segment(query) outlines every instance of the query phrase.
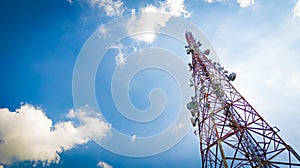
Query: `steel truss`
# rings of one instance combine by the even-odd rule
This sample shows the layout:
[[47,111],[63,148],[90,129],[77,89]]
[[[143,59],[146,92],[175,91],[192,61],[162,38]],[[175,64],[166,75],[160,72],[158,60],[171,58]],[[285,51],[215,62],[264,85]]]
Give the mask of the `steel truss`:
[[231,78],[235,78],[235,74],[230,77],[218,63],[213,63],[207,56],[209,51],[202,52],[199,48],[201,44],[196,42],[191,32],[186,32],[186,39],[188,43],[187,49],[187,53],[192,55],[192,62],[190,66],[192,73],[191,86],[194,86],[195,94],[192,98],[192,101],[188,104],[188,108],[191,112],[193,116],[191,120],[194,125],[199,126],[195,133],[199,136],[202,167],[279,167],[289,167],[300,166],[300,157],[291,146],[287,145],[284,141],[278,134],[279,130],[275,127],[271,127],[233,86],[230,82]]

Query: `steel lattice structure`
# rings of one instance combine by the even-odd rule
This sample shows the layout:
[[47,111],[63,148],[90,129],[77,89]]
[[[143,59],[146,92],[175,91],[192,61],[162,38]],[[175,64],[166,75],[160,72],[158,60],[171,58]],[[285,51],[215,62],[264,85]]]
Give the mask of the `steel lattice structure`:
[[194,86],[195,94],[187,105],[193,117],[191,121],[193,125],[198,127],[194,134],[199,135],[201,160],[202,167],[291,167],[300,166],[300,157],[291,146],[287,145],[284,141],[278,134],[279,130],[275,127],[271,127],[233,86],[230,81],[235,79],[235,73],[228,75],[226,70],[217,63],[214,63],[205,56],[209,54],[209,49],[203,52],[199,49],[200,43],[195,41],[191,32],[186,32],[186,39],[188,44],[187,49],[187,54],[192,54],[192,63],[189,65],[192,71],[191,86]]

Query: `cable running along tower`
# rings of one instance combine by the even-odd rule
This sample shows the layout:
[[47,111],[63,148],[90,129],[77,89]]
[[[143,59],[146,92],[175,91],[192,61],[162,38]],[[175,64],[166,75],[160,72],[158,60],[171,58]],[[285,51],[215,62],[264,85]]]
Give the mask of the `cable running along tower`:
[[193,86],[195,91],[191,101],[187,105],[188,110],[190,111],[192,116],[191,121],[194,127],[198,127],[194,133],[199,136],[200,145],[201,163],[203,168],[212,167],[255,167],[259,168],[284,167],[300,167],[300,157],[291,146],[287,145],[284,141],[278,134],[278,128],[270,126],[256,111],[238,91],[234,88],[230,82],[234,80],[237,74],[233,73],[229,74],[219,63],[213,62],[206,56],[210,53],[208,49],[202,52],[199,48],[201,43],[195,41],[191,32],[186,32],[185,36],[188,44],[187,49],[187,54],[192,56],[192,63],[189,64],[192,75],[190,86]]

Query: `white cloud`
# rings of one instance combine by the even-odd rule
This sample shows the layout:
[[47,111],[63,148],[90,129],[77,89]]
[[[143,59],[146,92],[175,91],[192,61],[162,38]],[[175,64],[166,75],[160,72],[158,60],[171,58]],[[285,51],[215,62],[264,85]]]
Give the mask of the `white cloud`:
[[108,34],[108,31],[106,27],[102,24],[99,28],[98,31],[99,36],[103,38],[107,38]]
[[[125,10],[123,6],[123,2],[120,0],[76,0],[80,3],[87,4],[91,6],[92,7],[97,7],[103,9],[107,16],[111,17],[120,16],[123,14],[124,10]],[[66,1],[70,3],[68,4],[71,4],[75,1],[73,0],[68,0]]]
[[[245,8],[249,6],[254,4],[254,0],[237,0],[237,2],[240,6],[241,8]],[[203,0],[208,3],[221,2],[225,2],[225,0]]]
[[254,0],[237,0],[238,4],[239,2],[240,7],[245,8],[249,6],[254,4]]
[[72,0],[68,0],[66,1],[70,3],[68,4],[72,4],[74,2]]
[[73,109],[72,108],[66,116],[66,117],[70,119],[74,119],[76,116],[75,110]]
[[104,168],[114,168],[112,166],[103,161],[101,161],[97,163],[97,167]]
[[120,42],[115,45],[114,45],[109,48],[117,50],[117,55],[115,57],[115,61],[117,66],[124,66],[126,63],[127,55],[129,55],[136,52],[142,52],[141,47],[142,46],[137,45],[133,45],[125,46]]
[[97,36],[101,39],[105,39],[109,36],[108,29],[105,27],[106,26],[102,24],[98,29],[97,32]]
[[123,2],[120,0],[112,1],[114,0],[89,0],[90,5],[92,6],[96,6],[100,8],[103,8],[106,13],[106,15],[111,17],[114,16],[121,16],[124,10],[123,7]]
[[293,16],[300,17],[300,0],[298,0],[293,10],[294,14],[295,15]]
[[171,129],[176,132],[185,127],[185,125],[180,122]]
[[107,123],[103,118],[101,114],[94,111],[88,108],[90,107],[86,106],[85,107],[78,109],[78,111],[76,113],[80,119],[80,120],[83,124],[81,127],[88,135],[91,139],[99,141],[108,134],[111,128],[111,124]]
[[[52,163],[59,163],[60,159],[59,154],[64,151],[72,149],[77,145],[86,144],[89,140],[88,136],[82,131],[82,128],[89,128],[93,127],[96,131],[94,137],[103,138],[110,128],[110,125],[104,122],[101,117],[91,117],[83,114],[87,113],[82,109],[79,113],[87,123],[79,127],[75,127],[72,121],[59,122],[54,125],[51,119],[48,118],[43,110],[28,104],[24,104],[18,109],[11,112],[9,109],[5,108],[0,109],[0,136],[2,142],[0,144],[0,163],[7,164],[17,161],[32,161],[35,163],[41,162],[45,165]],[[70,111],[69,116],[73,116],[73,111]]]
[[221,2],[226,1],[224,0],[203,0],[208,3]]
[[136,135],[135,134],[131,137],[131,141],[134,142],[136,139]]
[[[190,14],[186,9],[184,5],[184,0],[167,0],[159,3],[159,6],[155,6],[151,4],[149,4],[145,7],[140,9],[140,16],[136,16],[135,10],[132,10],[132,14],[130,19],[127,25],[127,31],[129,34],[133,34],[136,32],[146,32],[140,35],[132,36],[133,40],[134,39],[138,42],[144,42],[148,44],[150,44],[154,41],[156,37],[156,33],[159,29],[160,27],[164,27],[166,23],[169,19],[173,17],[177,17],[181,16],[188,17],[190,16]],[[166,14],[168,15],[158,15],[159,13]],[[153,13],[155,14],[150,14]]]
[[112,49],[116,49],[118,50],[118,54],[119,55],[115,56],[116,65],[118,66],[122,66],[126,64],[126,57],[124,52],[125,48],[121,43],[118,43],[118,44],[111,47]]
[[159,8],[160,8],[160,12],[165,12],[169,14],[173,15],[177,17],[182,16],[186,17],[184,18],[190,17],[190,13],[186,10],[186,8],[184,4],[184,0],[168,0],[164,2],[161,2],[161,4]]

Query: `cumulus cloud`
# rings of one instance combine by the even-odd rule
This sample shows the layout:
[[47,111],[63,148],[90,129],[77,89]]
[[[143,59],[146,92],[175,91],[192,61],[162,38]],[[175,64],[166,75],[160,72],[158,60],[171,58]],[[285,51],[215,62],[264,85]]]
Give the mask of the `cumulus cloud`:
[[[121,16],[124,11],[123,2],[120,0],[76,0],[81,3],[88,4],[92,7],[97,7],[103,9],[107,16],[112,17],[117,16]],[[71,5],[73,2],[73,0],[67,0]]]
[[245,8],[249,6],[254,4],[254,0],[237,0],[238,4],[239,2],[240,7]]
[[[93,128],[98,131],[93,132],[93,137],[103,138],[110,129],[110,125],[104,122],[101,116],[96,116],[86,115],[88,112],[83,109],[79,110],[78,113],[82,118],[85,121],[83,125],[75,127],[72,121],[60,122],[53,124],[52,120],[48,118],[43,110],[28,104],[24,104],[18,109],[11,111],[9,109],[5,108],[0,109],[0,138],[2,141],[0,144],[0,163],[5,164],[9,164],[16,161],[32,161],[36,163],[42,162],[45,166],[51,163],[59,163],[60,159],[59,154],[64,151],[72,149],[77,145],[81,145],[89,142],[89,137],[81,130],[86,128],[90,129]],[[75,112],[71,110],[68,116],[73,117]]]
[[127,56],[135,52],[142,52],[141,47],[142,46],[136,45],[129,45],[125,46],[120,42],[110,47],[110,49],[114,49],[117,50],[117,53],[115,57],[113,58],[115,58],[115,62],[117,66],[121,66],[121,67],[125,65],[126,63]]
[[114,0],[90,0],[88,1],[91,6],[96,7],[103,8],[107,16],[111,17],[114,16],[121,16],[124,10],[123,7],[123,2],[120,0],[112,1]]
[[300,17],[300,0],[298,0],[293,10],[294,14],[295,15],[293,16]]
[[225,0],[204,0],[205,2],[210,3],[219,2],[223,2]]
[[[237,0],[238,5],[239,4],[241,8],[245,8],[249,6],[254,4],[254,0]],[[225,0],[205,0],[205,2],[209,3],[220,2],[225,2]]]
[[104,168],[114,168],[112,166],[103,161],[101,161],[97,163],[97,167]]
[[102,38],[107,38],[108,34],[108,30],[103,24],[99,27],[98,32],[99,36]]
[[[134,10],[132,10],[131,18],[128,22],[127,27],[127,31],[129,34],[133,34],[136,32],[146,32],[140,35],[132,36],[133,40],[134,39],[138,42],[144,42],[148,44],[150,44],[154,41],[156,37],[156,33],[159,29],[160,27],[164,27],[166,23],[170,18],[182,16],[186,18],[190,16],[190,14],[186,9],[185,5],[184,4],[184,0],[167,0],[159,3],[158,7],[149,3],[146,7],[141,8],[140,11],[141,12],[139,16],[138,17]],[[150,14],[152,13],[159,13],[166,14],[168,15],[164,15]]]
[[111,124],[107,123],[103,118],[101,114],[94,111],[87,106],[86,106],[77,110],[76,113],[80,120],[83,124],[80,128],[82,128],[87,134],[90,138],[94,140],[99,141],[107,135],[108,135],[109,132],[111,128]]
[[76,113],[74,109],[71,109],[67,115],[65,116],[70,119],[74,119],[76,117]]
[[118,43],[118,44],[111,47],[113,49],[115,49],[119,52],[118,53],[115,57],[116,65],[118,66],[122,66],[126,64],[126,57],[124,52],[126,52],[123,50],[127,49],[120,43]]
[[190,12],[187,11],[185,6],[184,4],[184,0],[168,0],[164,2],[161,2],[159,7],[157,9],[160,11],[158,12],[167,13],[173,15],[177,17],[180,16],[184,16],[185,18],[190,17]]

